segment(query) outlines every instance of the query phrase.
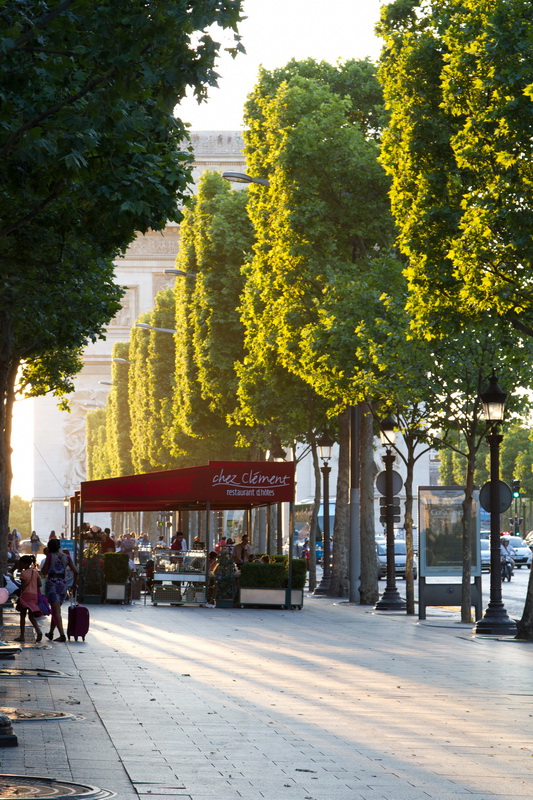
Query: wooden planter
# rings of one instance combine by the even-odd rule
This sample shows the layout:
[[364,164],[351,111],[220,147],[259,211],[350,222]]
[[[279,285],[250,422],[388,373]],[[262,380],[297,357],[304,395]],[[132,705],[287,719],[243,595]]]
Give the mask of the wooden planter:
[[[239,603],[241,608],[248,605],[255,605],[278,607],[285,607],[286,601],[286,589],[282,588],[266,588],[240,587]],[[291,605],[301,609],[303,605],[303,589],[292,589],[291,594]]]

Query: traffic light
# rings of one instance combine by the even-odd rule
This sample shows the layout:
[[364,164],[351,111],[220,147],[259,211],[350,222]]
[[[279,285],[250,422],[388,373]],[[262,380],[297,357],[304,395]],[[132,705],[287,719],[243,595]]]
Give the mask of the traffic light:
[[520,497],[520,480],[513,479],[512,484],[512,492],[513,498],[517,499],[518,498]]

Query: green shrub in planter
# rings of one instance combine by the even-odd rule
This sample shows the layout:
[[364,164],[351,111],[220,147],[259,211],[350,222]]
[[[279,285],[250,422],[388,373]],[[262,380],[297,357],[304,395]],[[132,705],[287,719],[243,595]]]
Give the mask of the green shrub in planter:
[[275,555],[270,556],[272,564],[273,563],[281,563],[285,565],[289,564],[288,563],[288,555],[279,555],[275,554]]
[[246,588],[283,588],[286,582],[286,570],[284,564],[276,563],[248,562],[241,565],[240,586]]
[[293,559],[292,566],[292,588],[297,589],[303,589],[305,586],[307,575],[307,565],[305,559]]
[[126,583],[130,575],[129,558],[128,553],[106,553],[104,556],[104,572],[105,582],[109,584],[122,584]]

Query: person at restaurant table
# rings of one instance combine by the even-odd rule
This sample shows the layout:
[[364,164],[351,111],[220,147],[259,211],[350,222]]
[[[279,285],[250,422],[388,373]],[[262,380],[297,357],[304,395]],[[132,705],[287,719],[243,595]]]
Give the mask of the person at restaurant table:
[[128,554],[128,556],[132,555],[136,548],[136,541],[134,533],[125,533],[121,538],[121,546],[120,551]]
[[183,551],[187,550],[187,543],[184,536],[183,532],[178,531],[174,536],[171,544],[170,549],[176,551]]
[[233,550],[233,558],[234,562],[238,565],[248,562],[252,553],[252,548],[249,543],[248,534],[242,534],[241,542],[236,545]]
[[114,539],[111,535],[111,532],[109,528],[105,528],[104,531],[105,537],[101,545],[101,553],[113,552],[117,551],[116,550],[116,543]]

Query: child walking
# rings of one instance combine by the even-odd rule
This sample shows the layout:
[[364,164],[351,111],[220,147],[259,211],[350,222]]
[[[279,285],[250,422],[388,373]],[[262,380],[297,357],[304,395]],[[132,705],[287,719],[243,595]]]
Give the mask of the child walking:
[[36,632],[36,641],[40,642],[42,638],[42,633],[37,622],[37,617],[42,615],[38,605],[38,592],[41,581],[37,571],[34,566],[34,560],[32,556],[24,555],[19,559],[19,568],[21,571],[21,589],[19,598],[16,607],[20,614],[20,636],[15,638],[15,641],[21,642],[25,642],[25,627],[26,615],[28,612],[28,617]]

